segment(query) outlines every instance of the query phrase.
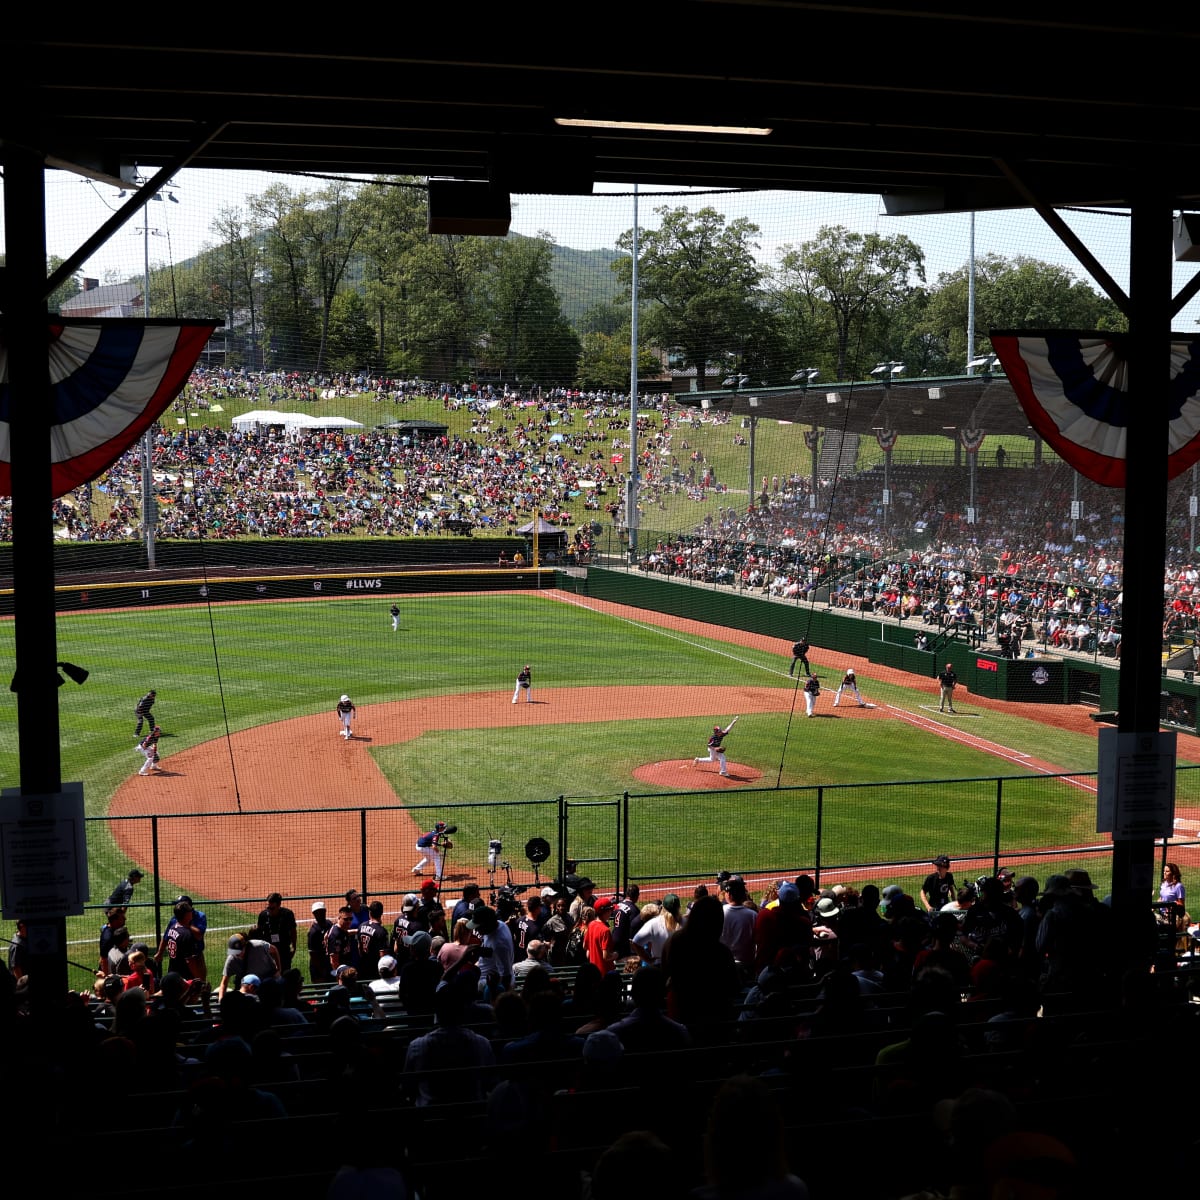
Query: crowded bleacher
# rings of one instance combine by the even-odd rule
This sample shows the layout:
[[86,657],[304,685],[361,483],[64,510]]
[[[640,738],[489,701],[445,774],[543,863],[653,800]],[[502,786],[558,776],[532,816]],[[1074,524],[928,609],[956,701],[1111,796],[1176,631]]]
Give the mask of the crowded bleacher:
[[[951,860],[938,854],[915,895],[884,879],[822,888],[809,874],[754,884],[727,870],[685,892],[601,894],[591,879],[573,873],[545,887],[441,893],[430,879],[392,914],[354,891],[298,916],[274,893],[254,923],[217,934],[190,897],[179,897],[160,943],[129,931],[127,920],[145,924],[144,912],[112,904],[96,947],[94,987],[35,1019],[29,1011],[23,928],[17,927],[1,977],[7,1065],[43,1122],[70,1124],[80,1092],[107,1095],[76,1135],[81,1156],[97,1156],[115,1135],[186,1147],[187,1175],[171,1183],[217,1186],[236,1154],[239,1177],[270,1179],[301,1195],[367,1194],[336,1190],[363,1172],[392,1172],[385,1195],[459,1196],[463,1176],[523,1147],[534,1151],[538,1182],[567,1197],[616,1195],[606,1177],[637,1138],[648,1139],[667,1170],[657,1196],[1011,1195],[995,1191],[952,1192],[964,1170],[982,1187],[992,1148],[1019,1134],[1052,1155],[1022,1163],[1047,1196],[1087,1195],[1109,1170],[1111,1138],[1136,1134],[1153,1120],[1110,1101],[1125,1093],[1153,1097],[1163,1058],[1196,1028],[1190,929],[1178,866],[1139,926],[1121,928],[1082,867],[1017,878],[1011,870],[956,881]],[[777,1130],[780,1152],[731,1177],[699,1154],[705,1121],[734,1095],[754,1099],[754,1125]],[[671,1079],[677,1106],[645,1108],[638,1086]],[[205,967],[204,942],[228,944],[218,986]],[[971,1158],[955,1153],[956,1119],[971,1127]],[[721,1190],[763,1172],[764,1191]],[[867,1136],[873,1153],[859,1162],[852,1148]],[[387,1138],[355,1137],[377,1125]]]

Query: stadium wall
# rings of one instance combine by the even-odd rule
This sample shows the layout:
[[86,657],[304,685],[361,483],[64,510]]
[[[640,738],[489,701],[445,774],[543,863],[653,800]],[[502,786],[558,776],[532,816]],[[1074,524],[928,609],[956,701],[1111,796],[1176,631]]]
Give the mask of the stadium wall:
[[[925,625],[893,626],[869,617],[729,592],[703,589],[634,572],[618,571],[592,566],[584,574],[560,575],[559,587],[593,597],[792,641],[805,634],[815,646],[930,678],[948,661],[970,691],[985,697],[1015,702],[1053,704],[1088,703],[1108,712],[1117,708],[1119,667],[1067,658],[1005,659],[962,641],[951,641],[935,652],[915,649],[916,633],[929,631]],[[1200,733],[1200,686],[1194,680],[1163,677],[1160,720],[1168,726]]]

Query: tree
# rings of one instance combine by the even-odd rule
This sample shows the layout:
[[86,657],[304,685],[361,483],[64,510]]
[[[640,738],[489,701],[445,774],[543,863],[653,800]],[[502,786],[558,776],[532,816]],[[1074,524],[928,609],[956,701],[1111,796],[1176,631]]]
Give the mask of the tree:
[[[1079,279],[1067,268],[1025,256],[1010,258],[990,253],[975,259],[976,352],[985,348],[986,330],[996,328],[1124,330],[1127,326],[1124,316],[1113,302]],[[941,341],[946,346],[946,372],[961,372],[966,361],[969,294],[969,266],[939,276],[917,330]]]
[[550,280],[553,241],[544,233],[535,238],[512,236],[499,246],[487,284],[489,365],[508,376],[548,384],[567,383],[574,378],[580,352],[580,341],[562,314]]
[[[579,388],[627,391],[631,381],[630,362],[630,332],[628,324],[624,330],[619,330],[613,335],[601,332],[591,332],[583,335],[575,383]],[[653,354],[643,346],[638,353],[639,380],[660,375],[662,365]]]
[[924,283],[924,253],[909,237],[855,233],[841,226],[824,226],[813,239],[798,246],[781,246],[775,277],[780,308],[791,315],[793,325],[806,329],[814,342],[820,340],[821,331],[826,329],[835,346],[835,377],[841,380],[862,372],[868,354],[880,341],[880,324],[886,326],[888,316],[912,298],[914,277]]
[[284,184],[272,184],[261,194],[249,199],[251,218],[260,223],[265,233],[264,266],[266,277],[263,308],[265,333],[272,345],[278,365],[295,368],[312,366],[311,356],[306,348],[315,340],[316,326],[314,300],[309,286],[305,249],[298,213],[307,198],[291,192]]
[[[759,227],[741,217],[730,222],[713,208],[705,208],[693,215],[687,208],[660,207],[655,210],[661,221],[659,229],[642,231],[639,241],[639,300],[650,302],[641,325],[648,339],[666,348],[679,348],[685,364],[696,369],[698,388],[707,387],[706,367],[730,352],[740,357],[761,312],[757,289],[763,273],[752,253]],[[632,287],[632,258],[622,257],[611,266],[628,289]],[[633,234],[631,229],[618,238],[618,248],[632,254]]]
[[427,202],[425,184],[411,177],[382,176],[376,179],[362,194],[368,206],[369,220],[359,244],[364,263],[362,288],[375,330],[374,365],[403,375],[414,371],[410,327],[412,288],[411,268],[414,249],[427,240]]
[[353,371],[361,368],[370,360],[375,349],[375,336],[369,317],[368,307],[363,297],[354,291],[345,290],[335,296],[330,309],[327,360],[331,369],[339,371]]
[[240,328],[245,328],[245,364],[251,367],[261,366],[260,335],[260,318],[265,261],[263,232],[258,220],[238,209],[225,207],[219,210],[211,227],[221,240],[221,267],[219,280],[215,285],[224,303],[227,334],[231,335]]

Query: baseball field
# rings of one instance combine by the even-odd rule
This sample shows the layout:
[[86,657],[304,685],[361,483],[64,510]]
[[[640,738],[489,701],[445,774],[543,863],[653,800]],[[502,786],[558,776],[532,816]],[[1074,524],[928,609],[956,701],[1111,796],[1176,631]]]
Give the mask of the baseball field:
[[[547,592],[400,596],[400,629],[392,632],[389,596],[72,613],[59,620],[59,656],[91,671],[85,685],[60,691],[63,779],[83,781],[89,817],[88,829],[92,903],[100,905],[131,864],[148,872],[135,900],[152,902],[153,854],[163,901],[185,891],[204,906],[213,931],[243,927],[269,891],[280,890],[304,922],[311,902],[363,887],[394,913],[411,882],[415,837],[441,818],[459,826],[444,874],[449,887],[473,878],[487,886],[488,842],[499,839],[516,884],[534,882],[523,848],[532,837],[547,838],[556,856],[539,868],[543,880],[556,873],[559,807],[569,811],[565,851],[603,886],[615,884],[622,852],[631,878],[672,887],[728,869],[768,878],[822,861],[848,881],[886,878],[916,887],[934,853],[962,857],[964,878],[986,871],[995,836],[997,776],[1005,776],[1003,844],[1014,853],[1059,846],[1087,852],[1107,840],[1095,833],[1095,781],[1071,775],[1096,769],[1095,727],[1083,710],[984,701],[963,692],[956,717],[938,713],[936,684],[814,648],[811,658],[823,685],[814,720],[806,717],[787,642],[547,590]],[[163,729],[161,774],[139,777],[133,705],[151,687],[159,694],[154,716]],[[71,920],[72,961],[90,969],[100,913]],[[15,704],[11,698],[0,717],[0,755],[6,779],[18,778]],[[703,757],[711,727],[741,718],[726,740],[730,776],[723,780]],[[333,708],[344,692],[357,706],[353,740],[342,740]],[[865,707],[833,696],[846,666],[855,667]],[[513,705],[514,677],[528,662],[534,686]],[[130,928],[151,934],[154,911],[135,908]],[[210,970],[219,972],[224,937],[209,937]],[[1181,736],[1181,757],[1197,758],[1193,740]],[[1101,859],[1092,874],[1103,888],[1108,866]],[[1043,876],[1057,867],[1043,859],[1031,871]],[[821,846],[813,844],[819,806]]]

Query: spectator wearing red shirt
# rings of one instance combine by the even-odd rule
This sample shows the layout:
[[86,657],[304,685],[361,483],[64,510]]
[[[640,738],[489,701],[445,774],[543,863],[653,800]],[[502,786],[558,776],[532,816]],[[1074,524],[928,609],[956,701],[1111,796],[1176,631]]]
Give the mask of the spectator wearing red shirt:
[[604,976],[614,968],[617,958],[609,923],[613,913],[613,901],[607,897],[598,901],[593,909],[594,917],[586,925],[584,933],[585,951],[588,959]]

